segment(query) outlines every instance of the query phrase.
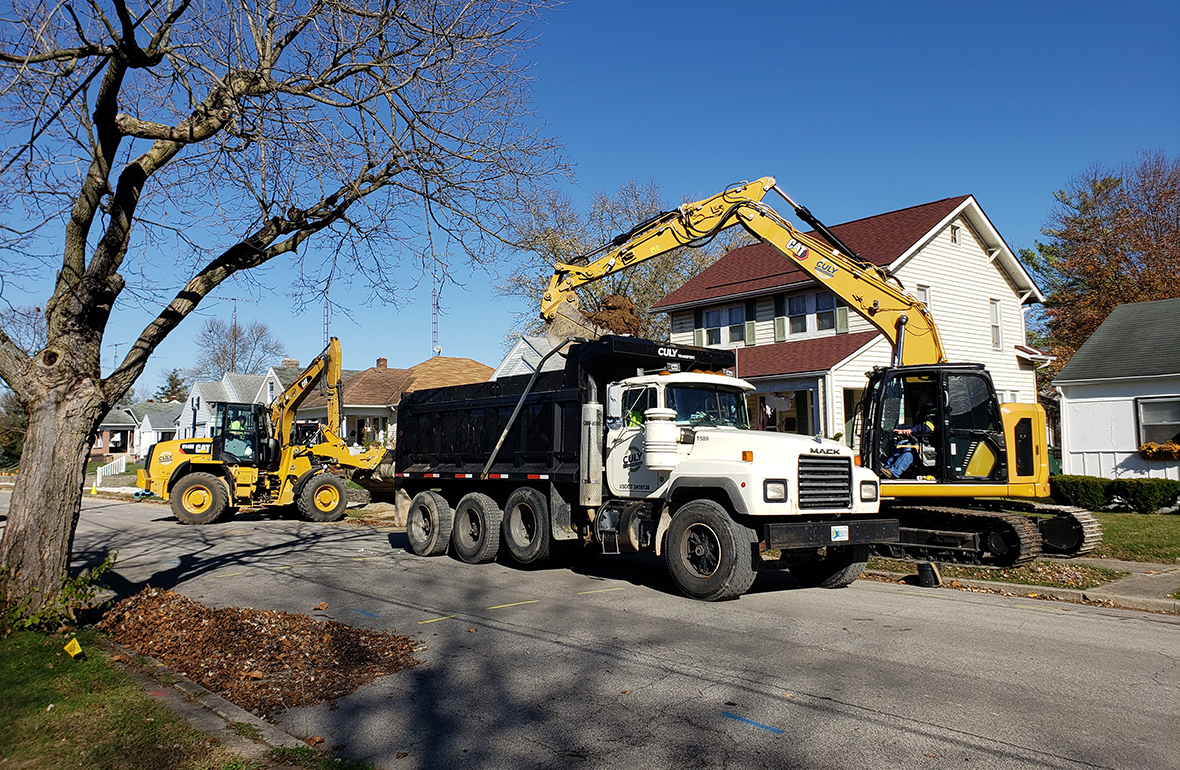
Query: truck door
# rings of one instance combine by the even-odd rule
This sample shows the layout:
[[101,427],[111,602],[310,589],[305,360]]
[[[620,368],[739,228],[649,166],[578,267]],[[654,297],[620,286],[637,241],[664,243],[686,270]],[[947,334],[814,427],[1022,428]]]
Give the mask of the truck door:
[[1007,481],[1007,473],[1005,445],[998,405],[990,378],[980,373],[968,372],[947,372],[945,390],[946,394],[945,419],[948,434],[946,442],[949,458],[946,471],[949,479],[967,481]]
[[621,424],[609,432],[606,465],[608,487],[613,495],[619,497],[646,497],[659,486],[659,474],[644,465],[644,412],[648,409],[659,406],[655,386],[625,387],[621,395]]

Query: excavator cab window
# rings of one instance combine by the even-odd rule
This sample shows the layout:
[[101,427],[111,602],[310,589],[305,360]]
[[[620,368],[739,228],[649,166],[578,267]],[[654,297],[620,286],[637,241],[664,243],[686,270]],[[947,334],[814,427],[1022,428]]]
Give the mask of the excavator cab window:
[[990,379],[981,373],[952,373],[946,376],[946,422],[949,435],[947,441],[949,451],[948,476],[954,480],[1006,481],[1007,475],[1005,446],[997,399]]
[[879,391],[879,406],[876,412],[878,419],[876,436],[876,471],[888,467],[895,478],[940,478],[939,448],[941,444],[940,389],[937,374],[907,374],[888,378]]

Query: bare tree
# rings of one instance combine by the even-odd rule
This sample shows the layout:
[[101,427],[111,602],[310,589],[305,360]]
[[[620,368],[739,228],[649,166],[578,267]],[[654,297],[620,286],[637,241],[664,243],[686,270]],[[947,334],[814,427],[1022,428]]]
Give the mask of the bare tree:
[[[591,194],[589,212],[582,216],[568,196],[553,191],[531,203],[517,225],[517,240],[521,248],[531,253],[531,258],[515,270],[496,289],[501,295],[523,297],[529,308],[516,316],[516,331],[526,334],[544,334],[544,325],[539,318],[540,301],[552,275],[554,263],[581,264],[598,256],[597,250],[612,239],[669,208],[662,198],[660,187],[654,179],[644,182],[628,179],[613,193],[598,191]],[[579,290],[582,312],[589,313],[604,311],[608,297],[622,296],[633,302],[639,315],[640,335],[665,340],[670,331],[667,315],[650,312],[651,306],[706,268],[731,249],[753,241],[741,228],[730,228],[712,241],[697,248],[682,248],[606,277]]]
[[219,380],[226,373],[265,374],[269,366],[279,364],[282,357],[286,355],[286,349],[267,324],[259,321],[252,321],[243,326],[234,319],[228,322],[212,317],[206,320],[195,341],[198,352],[193,367],[185,373],[187,381],[202,380]]
[[[115,0],[78,5],[14,0],[0,27],[0,117],[10,144],[0,154],[0,182],[9,206],[21,206],[1,230],[0,278],[15,286],[40,269],[57,280],[45,306],[48,340],[38,351],[26,351],[0,330],[0,374],[30,411],[23,458],[0,550],[0,597],[35,607],[56,596],[67,572],[91,436],[102,414],[130,389],[157,345],[211,293],[230,278],[283,257],[294,276],[289,292],[294,305],[319,300],[337,280],[366,287],[369,299],[395,301],[427,227],[446,234],[454,248],[474,263],[496,258],[523,201],[565,169],[556,144],[538,133],[527,110],[528,77],[519,55],[532,44],[530,28],[551,0],[224,0]],[[102,378],[98,352],[111,314],[130,304],[150,309],[154,316],[110,376]],[[32,247],[48,238],[62,245],[55,257],[37,255]]]

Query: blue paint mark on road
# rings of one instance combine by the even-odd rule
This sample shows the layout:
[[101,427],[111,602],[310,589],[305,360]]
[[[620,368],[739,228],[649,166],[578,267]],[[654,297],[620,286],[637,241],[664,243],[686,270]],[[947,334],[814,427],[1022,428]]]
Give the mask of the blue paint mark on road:
[[747,724],[751,725],[776,734],[784,734],[785,731],[777,728],[753,721],[728,712],[721,712],[722,716]]
[[378,618],[379,616],[375,614],[360,610],[354,610],[354,612],[374,618]]
[[165,562],[166,563],[175,564],[179,564],[179,561],[170,559]]

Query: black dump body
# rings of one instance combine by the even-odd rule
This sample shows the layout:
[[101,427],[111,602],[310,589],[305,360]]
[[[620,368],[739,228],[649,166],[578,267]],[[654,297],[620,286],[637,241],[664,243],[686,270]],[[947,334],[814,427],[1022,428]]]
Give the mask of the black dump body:
[[[668,371],[718,371],[735,365],[731,351],[683,347],[630,337],[608,336],[595,341],[570,345],[564,369],[538,375],[488,474],[492,478],[542,477],[554,481],[577,481],[582,406],[588,399],[594,385],[600,401],[605,398],[605,384],[646,372]],[[424,474],[438,474],[442,478],[478,478],[533,375],[522,375],[488,382],[406,393],[398,406],[396,472],[417,478]]]

